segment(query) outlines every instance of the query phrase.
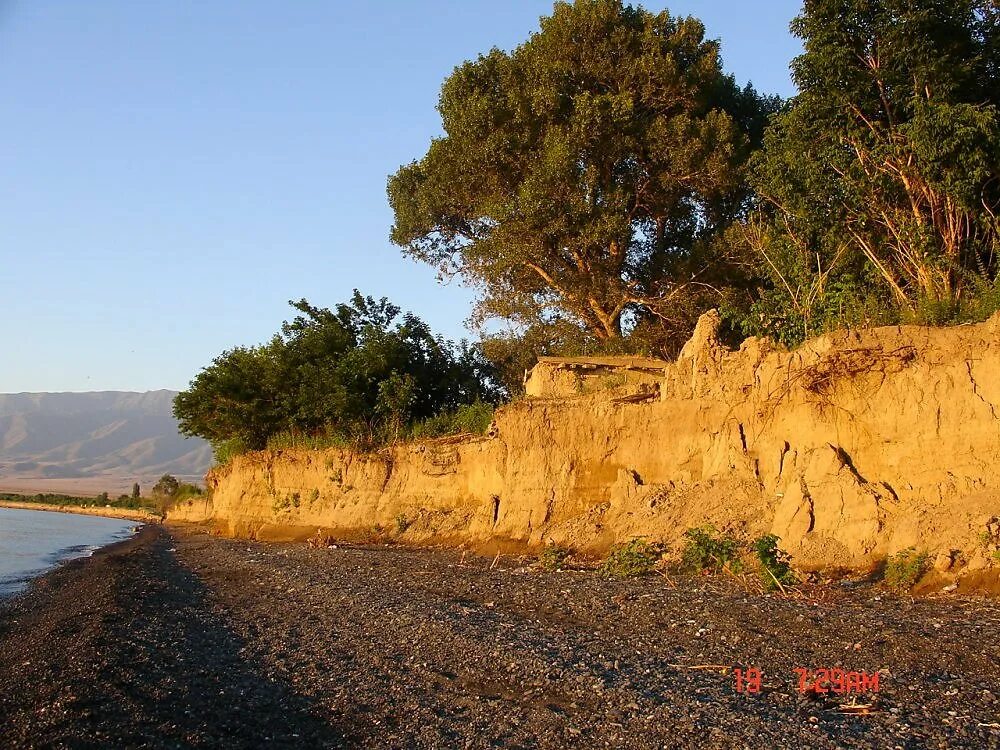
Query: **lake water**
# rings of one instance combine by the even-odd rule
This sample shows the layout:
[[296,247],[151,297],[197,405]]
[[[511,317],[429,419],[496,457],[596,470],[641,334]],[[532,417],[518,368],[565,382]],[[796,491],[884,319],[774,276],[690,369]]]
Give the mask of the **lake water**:
[[24,588],[29,580],[70,559],[88,556],[101,547],[131,536],[138,524],[134,521],[55,512],[0,508],[0,599]]

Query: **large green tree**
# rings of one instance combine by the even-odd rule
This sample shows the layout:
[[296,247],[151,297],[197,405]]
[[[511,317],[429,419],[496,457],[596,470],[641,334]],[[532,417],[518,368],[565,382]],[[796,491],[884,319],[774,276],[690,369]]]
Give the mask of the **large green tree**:
[[388,182],[388,195],[396,217],[391,238],[414,257],[437,266],[444,275],[460,274],[480,289],[482,299],[474,319],[503,318],[519,327],[550,326],[563,338],[572,327],[588,338],[614,342],[644,317],[670,322],[677,316],[679,297],[711,284],[716,268],[711,257],[697,252],[715,232],[741,213],[747,198],[744,165],[753,144],[760,139],[772,100],[764,100],[750,87],[741,90],[722,70],[717,42],[706,40],[703,25],[696,19],[651,12],[613,0],[560,1],[529,40],[509,53],[496,49],[458,67],[444,84],[438,107],[445,135],[433,140],[425,157],[400,169]]
[[804,53],[793,62],[793,76],[801,92],[766,132],[765,149],[754,160],[755,185],[769,215],[748,223],[747,237],[770,271],[774,287],[763,302],[770,314],[785,309],[809,332],[809,317],[837,317],[845,299],[881,296],[885,305],[909,313],[926,304],[953,307],[996,277],[1000,199],[1000,60],[998,53],[998,10],[995,0],[808,0],[791,28],[804,41]]

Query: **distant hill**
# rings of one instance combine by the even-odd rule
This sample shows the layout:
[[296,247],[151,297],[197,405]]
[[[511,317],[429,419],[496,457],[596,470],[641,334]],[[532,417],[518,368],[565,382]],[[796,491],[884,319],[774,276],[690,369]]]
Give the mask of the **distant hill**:
[[178,433],[177,424],[171,412],[175,392],[162,390],[142,393],[122,392],[0,394],[0,488],[9,490],[64,491],[77,487],[83,490],[104,486],[113,493],[135,481],[146,485],[166,473],[191,481],[200,481],[212,460],[211,447],[202,440],[185,438]]

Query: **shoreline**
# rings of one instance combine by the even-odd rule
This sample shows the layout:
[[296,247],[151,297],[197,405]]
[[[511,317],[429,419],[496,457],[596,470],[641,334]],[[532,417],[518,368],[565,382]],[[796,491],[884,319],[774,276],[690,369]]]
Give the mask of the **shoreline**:
[[[867,584],[826,587],[795,597],[749,595],[727,578],[685,576],[609,581],[588,572],[538,571],[527,558],[508,556],[496,562],[451,551],[347,545],[329,549],[219,538],[189,526],[150,524],[131,537],[35,578],[27,590],[0,605],[0,746],[15,748],[70,745],[168,747],[489,747],[493,746],[602,747],[808,746],[817,748],[919,746],[1000,746],[999,650],[967,647],[1000,642],[1000,605],[976,598],[896,599]],[[877,695],[844,696],[797,693],[793,671],[797,666],[879,672],[881,684]],[[752,666],[765,672],[765,687],[758,696],[735,692],[731,669]]]
[[86,506],[60,505],[45,503],[36,503],[28,501],[16,501],[0,500],[0,508],[41,511],[42,512],[56,512],[81,515],[86,515],[137,521],[154,524],[158,524],[162,522],[161,516],[150,511],[131,509],[96,506],[90,507]]

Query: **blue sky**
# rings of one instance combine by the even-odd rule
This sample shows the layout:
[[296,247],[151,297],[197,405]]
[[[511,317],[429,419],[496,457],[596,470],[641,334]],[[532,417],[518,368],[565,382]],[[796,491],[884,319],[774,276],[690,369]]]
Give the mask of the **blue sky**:
[[[0,0],[0,93],[4,125],[0,145],[0,293],[2,297],[0,392],[74,390],[183,388],[198,370],[225,348],[264,341],[289,314],[286,301],[303,297],[325,307],[347,298],[354,287],[414,311],[450,338],[464,337],[473,293],[455,282],[439,285],[432,268],[409,261],[387,239],[392,220],[385,196],[386,176],[423,153],[440,126],[435,106],[441,83],[455,65],[495,46],[509,49],[525,39],[552,6],[548,0],[392,2],[113,0],[71,2]],[[722,45],[724,64],[741,82],[752,80],[759,90],[790,95],[788,64],[800,47],[786,29],[799,7],[798,0],[678,0],[643,3],[651,9],[699,16]]]

